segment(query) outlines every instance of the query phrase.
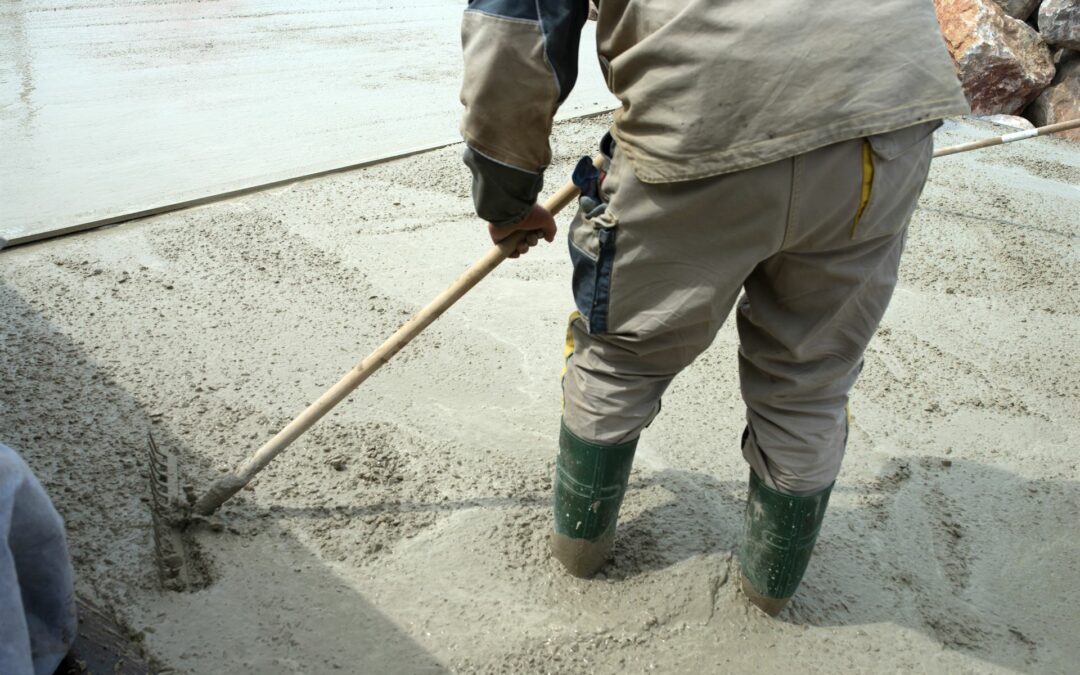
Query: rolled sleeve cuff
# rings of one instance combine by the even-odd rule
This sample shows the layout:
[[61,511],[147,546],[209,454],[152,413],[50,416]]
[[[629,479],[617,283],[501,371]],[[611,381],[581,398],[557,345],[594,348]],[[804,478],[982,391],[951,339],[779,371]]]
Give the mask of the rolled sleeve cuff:
[[472,193],[476,212],[480,218],[499,227],[515,225],[527,216],[541,191],[543,183],[543,172],[536,173],[516,168],[496,161],[467,146],[462,158],[473,174]]

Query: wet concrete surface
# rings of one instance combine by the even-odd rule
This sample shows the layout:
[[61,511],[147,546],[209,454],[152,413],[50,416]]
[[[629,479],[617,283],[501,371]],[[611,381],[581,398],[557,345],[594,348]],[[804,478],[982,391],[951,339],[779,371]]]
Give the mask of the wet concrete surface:
[[[65,518],[79,592],[117,615],[153,658],[176,673],[676,673],[1069,673],[1080,659],[1080,543],[1073,533],[1080,518],[1080,368],[1079,151],[1062,139],[1037,138],[936,160],[910,229],[898,287],[851,398],[850,445],[800,592],[777,621],[751,610],[738,588],[738,561],[747,471],[739,446],[745,415],[739,387],[735,321],[666,391],[662,412],[641,438],[610,564],[592,581],[571,578],[547,552],[566,318],[574,307],[566,232],[572,209],[561,214],[559,240],[501,266],[269,466],[219,512],[223,531],[203,527],[192,534],[212,583],[196,593],[162,592],[157,580],[143,461],[148,431],[179,459],[182,482],[200,492],[244,459],[488,250],[491,242],[472,211],[461,146],[84,234],[0,252],[0,439],[25,456]],[[594,148],[610,117],[560,123],[547,194]],[[989,124],[949,121],[935,136],[939,148],[1006,132]]]
[[[0,5],[0,236],[11,239],[459,140],[461,62],[459,27],[464,0],[371,0],[362,3],[258,1],[13,1]],[[559,117],[583,114],[615,106],[596,65],[591,23],[583,36],[580,80]]]

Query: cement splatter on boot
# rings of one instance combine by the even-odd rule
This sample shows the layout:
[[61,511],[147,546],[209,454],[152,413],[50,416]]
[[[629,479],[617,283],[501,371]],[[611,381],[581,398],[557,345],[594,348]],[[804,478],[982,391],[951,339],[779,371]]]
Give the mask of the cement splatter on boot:
[[741,586],[749,601],[771,616],[775,616],[784,608],[799,586],[813,551],[830,495],[832,485],[812,495],[800,496],[784,494],[767,486],[751,470],[744,522],[744,537],[741,550]]
[[554,531],[550,539],[551,552],[573,576],[588,578],[595,574],[607,560],[614,541],[618,514],[630,475],[637,439],[617,445],[601,445],[588,442],[571,433],[564,424],[561,428],[559,453],[554,484]]

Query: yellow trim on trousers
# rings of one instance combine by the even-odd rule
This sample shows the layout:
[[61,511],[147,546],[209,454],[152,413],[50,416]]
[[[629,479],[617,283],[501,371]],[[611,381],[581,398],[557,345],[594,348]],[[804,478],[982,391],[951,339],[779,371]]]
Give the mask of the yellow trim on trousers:
[[851,230],[851,237],[853,240],[856,236],[858,226],[871,196],[874,174],[874,168],[872,148],[868,141],[864,139],[862,147],[863,170],[862,171],[862,183],[860,203]]
[[[563,381],[568,369],[568,363],[570,358],[574,352],[574,339],[572,326],[575,321],[582,317],[580,312],[576,310],[570,314],[567,325],[564,349],[563,353],[564,359],[563,367],[560,373],[560,385]],[[562,398],[561,408],[565,410],[565,395]]]

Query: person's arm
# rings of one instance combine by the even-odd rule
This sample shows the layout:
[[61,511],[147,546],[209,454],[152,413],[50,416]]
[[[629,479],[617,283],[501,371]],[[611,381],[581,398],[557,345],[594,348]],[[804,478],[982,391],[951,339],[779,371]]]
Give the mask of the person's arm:
[[549,242],[554,236],[554,220],[535,202],[543,184],[543,173],[551,158],[549,139],[554,113],[569,94],[576,79],[580,32],[589,11],[588,0],[471,0],[463,18],[462,31],[465,70],[461,98],[465,108],[461,129],[467,146],[463,159],[473,173],[473,197],[477,214],[490,223],[493,240],[518,229],[541,229]]

